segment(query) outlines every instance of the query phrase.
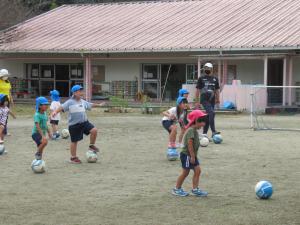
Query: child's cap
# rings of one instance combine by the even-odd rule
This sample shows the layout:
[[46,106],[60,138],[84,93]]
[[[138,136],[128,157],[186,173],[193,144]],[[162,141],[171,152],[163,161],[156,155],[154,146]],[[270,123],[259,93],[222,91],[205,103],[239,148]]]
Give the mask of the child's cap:
[[0,94],[0,102],[6,97],[4,96],[8,96],[4,94]]
[[196,110],[192,111],[192,112],[188,114],[188,118],[189,122],[187,126],[186,125],[186,129],[188,128],[199,118],[207,116],[208,115],[203,112],[204,111],[199,110]]
[[186,89],[180,89],[178,93],[179,93],[179,97],[181,97],[185,94],[189,94],[189,91]]
[[80,90],[83,90],[83,87],[80,85],[74,85],[71,89],[72,94],[73,93]]
[[181,104],[182,102],[186,102],[187,104],[187,99],[184,97],[178,97],[176,103],[177,106]]
[[47,99],[47,98],[41,96],[41,97],[36,98],[36,111],[38,111],[40,106],[43,105],[49,105],[49,103]]
[[50,95],[52,100],[55,101],[59,101],[60,97],[59,98],[60,93],[56,90],[52,90],[51,92],[50,90]]
[[0,72],[0,77],[6,77],[10,76],[10,74],[7,69],[1,69]]

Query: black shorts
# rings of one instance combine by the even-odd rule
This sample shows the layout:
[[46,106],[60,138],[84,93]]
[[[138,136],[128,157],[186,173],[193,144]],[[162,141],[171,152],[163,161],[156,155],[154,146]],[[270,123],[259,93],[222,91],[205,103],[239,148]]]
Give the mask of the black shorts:
[[174,121],[168,120],[164,120],[162,121],[162,125],[170,134],[171,130],[170,132],[170,128],[174,123]]
[[83,134],[88,135],[90,134],[90,132],[94,127],[95,126],[88,121],[85,122],[76,124],[69,126],[69,131],[71,139],[71,142],[77,142],[83,139]]
[[59,120],[50,120],[50,124],[57,125],[59,124]]
[[40,133],[34,133],[33,135],[32,133],[32,138],[37,145],[38,146],[40,146],[42,141],[42,135],[41,137]]
[[193,164],[190,163],[190,156],[187,155],[181,152],[180,155],[181,162],[182,164],[182,168],[185,169],[195,169],[193,168],[199,165],[199,163],[197,156],[195,159],[195,163]]

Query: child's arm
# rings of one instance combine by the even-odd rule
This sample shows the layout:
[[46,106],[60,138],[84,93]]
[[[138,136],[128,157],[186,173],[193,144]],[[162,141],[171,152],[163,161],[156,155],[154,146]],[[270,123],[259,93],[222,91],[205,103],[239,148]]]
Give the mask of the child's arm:
[[59,108],[53,111],[52,110],[51,117],[54,117],[59,113],[63,111],[63,107],[61,105]]
[[99,104],[97,103],[91,103],[91,107],[93,108],[105,106],[106,104],[107,103],[103,102]]
[[167,110],[167,111],[162,112],[162,116],[163,115],[167,117],[171,120],[175,120],[176,118],[176,116],[172,114]]
[[39,123],[37,122],[35,122],[38,133],[40,134],[43,139],[44,135],[41,128],[40,127]]
[[52,137],[52,133],[48,126],[47,127],[47,131],[49,139],[53,138]]
[[10,111],[9,110],[9,114],[15,119],[16,119],[16,117],[14,113]]
[[191,158],[190,162],[192,163],[190,164],[195,164],[195,155],[194,151],[193,142],[194,141],[191,137],[188,141],[188,150]]

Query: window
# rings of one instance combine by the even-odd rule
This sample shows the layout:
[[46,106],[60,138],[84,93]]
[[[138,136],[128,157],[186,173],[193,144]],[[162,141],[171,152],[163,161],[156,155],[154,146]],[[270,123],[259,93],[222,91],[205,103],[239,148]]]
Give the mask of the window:
[[159,71],[158,73],[159,66],[157,65],[143,65],[143,79],[154,80],[160,79],[159,78]]
[[198,77],[198,65],[191,64],[187,64],[186,67],[186,83],[189,84],[197,83]]
[[41,65],[41,78],[54,78],[54,65]]
[[38,78],[39,76],[39,64],[27,64],[27,77],[30,78]]
[[71,79],[83,79],[83,65],[81,64],[77,64],[75,65],[71,65]]
[[69,80],[69,67],[70,69],[69,65],[55,65],[55,79],[58,80]]
[[[62,97],[67,97],[70,95],[69,90],[70,86],[74,84],[74,83],[83,84],[83,64],[26,64],[26,76],[28,79],[28,90],[31,94],[32,98],[37,96],[42,95],[48,96],[50,91],[56,88],[60,93]],[[73,75],[71,74],[73,69]]]

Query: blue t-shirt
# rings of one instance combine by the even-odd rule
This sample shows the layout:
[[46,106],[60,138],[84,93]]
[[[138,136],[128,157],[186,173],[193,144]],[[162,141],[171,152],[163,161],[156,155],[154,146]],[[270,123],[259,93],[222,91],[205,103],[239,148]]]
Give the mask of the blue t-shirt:
[[86,110],[91,110],[92,104],[82,99],[78,100],[75,99],[75,98],[71,98],[62,104],[63,111],[65,112],[69,112],[68,119],[69,126],[76,124],[85,122],[88,120],[87,117]]

